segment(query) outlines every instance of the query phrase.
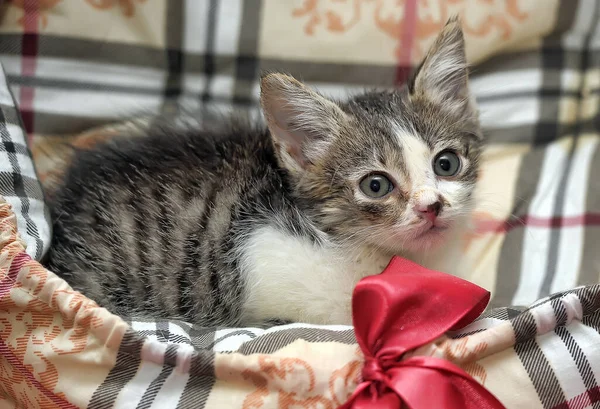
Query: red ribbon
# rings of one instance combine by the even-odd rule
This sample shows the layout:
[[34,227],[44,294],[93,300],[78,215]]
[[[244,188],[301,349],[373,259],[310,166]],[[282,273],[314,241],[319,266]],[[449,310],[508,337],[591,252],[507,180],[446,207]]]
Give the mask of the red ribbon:
[[433,341],[450,330],[460,329],[473,321],[483,312],[490,299],[490,293],[474,284],[450,275],[427,269],[408,260],[395,257],[380,275],[365,278],[358,283],[353,294],[353,320],[358,343],[365,357],[365,363],[362,373],[363,381],[341,409],[396,409],[400,408],[421,409],[504,409],[503,405],[486,389],[463,370],[447,360],[425,356],[419,356],[402,359],[405,353]]

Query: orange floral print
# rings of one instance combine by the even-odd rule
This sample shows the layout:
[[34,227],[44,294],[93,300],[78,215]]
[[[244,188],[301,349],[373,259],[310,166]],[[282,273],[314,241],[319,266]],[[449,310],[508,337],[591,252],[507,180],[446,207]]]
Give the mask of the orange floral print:
[[[0,365],[0,392],[10,397],[23,407],[55,407],[57,402],[66,400],[65,393],[56,391],[59,378],[58,368],[48,356],[49,348],[56,355],[75,354],[88,348],[88,333],[90,328],[94,328],[102,325],[102,319],[97,317],[93,312],[97,308],[97,304],[74,291],[57,289],[51,295],[49,303],[39,296],[47,287],[49,274],[42,266],[25,254],[24,249],[17,239],[16,228],[10,206],[0,201],[0,248],[2,252],[0,259],[6,266],[18,266],[17,280],[11,283],[11,287],[0,296],[0,355],[4,355],[7,361]],[[12,280],[6,268],[0,268],[0,281]],[[55,313],[62,304],[61,314]],[[48,396],[42,390],[53,391]]]
[[329,382],[329,391],[336,408],[347,401],[349,397],[344,394],[340,396],[340,392],[353,390],[360,383],[362,370],[364,362],[361,357],[362,355],[359,347],[357,349],[356,354],[358,358],[350,362],[343,367],[333,372]]
[[[459,13],[462,17],[463,28],[466,34],[475,37],[485,37],[496,31],[500,32],[502,40],[508,40],[512,34],[514,25],[523,21],[528,18],[529,14],[522,11],[519,6],[519,0],[507,0],[501,3],[495,0],[418,0],[418,9],[415,30],[415,57],[421,58],[423,54],[421,42],[434,36],[440,31],[450,16]],[[407,0],[304,0],[302,6],[292,10],[292,17],[305,20],[304,29],[305,34],[311,36],[316,34],[316,28],[322,25],[329,32],[342,34],[352,29],[366,14],[367,7],[371,13],[374,23],[378,30],[393,39],[400,40],[404,27],[403,9]],[[487,17],[479,18],[477,22],[470,20],[466,10],[472,10],[475,8]],[[400,43],[396,50],[396,55],[400,56]]]
[[[48,357],[48,346],[57,355],[75,354],[85,350],[88,345],[88,333],[90,328],[102,326],[102,320],[92,314],[92,310],[98,309],[95,303],[77,292],[57,290],[52,295],[50,306],[35,296],[24,306],[18,305],[8,296],[0,299],[0,310],[11,312],[15,316],[9,319],[0,315],[0,340],[12,339],[12,343],[2,346],[16,362],[21,362],[22,367],[0,365],[0,385],[6,385],[5,392],[26,407],[36,407],[41,403],[53,407],[55,402],[47,396],[39,393],[39,388],[32,384],[32,374],[47,390],[55,391],[58,385],[59,375],[57,368]],[[21,280],[32,282],[28,286],[34,295],[40,293],[46,284],[48,277],[47,272],[32,259],[23,265],[22,269],[28,271]],[[63,302],[59,298],[69,296],[68,311],[64,309],[62,317],[53,312]],[[63,392],[52,392],[57,400],[67,399]],[[17,291],[24,285],[20,282],[15,282],[12,291]],[[32,400],[38,402],[33,405]]]
[[48,23],[47,12],[56,6],[61,0],[9,0],[8,3],[13,6],[24,10],[24,15],[16,21],[18,24],[23,27],[25,26],[25,19],[28,14],[32,8],[35,11],[39,17],[41,26],[42,28],[46,28]]
[[69,400],[72,396],[64,379],[70,375],[62,373],[61,365],[74,364],[105,375],[109,368],[101,368],[79,352],[94,350],[99,345],[102,353],[95,356],[103,357],[107,350],[108,339],[98,339],[93,332],[100,327],[110,328],[117,337],[110,339],[110,348],[114,350],[121,340],[120,336],[124,333],[126,324],[99,307],[95,302],[72,290],[65,283],[27,255],[22,242],[17,235],[16,218],[9,204],[0,196],[0,357],[0,408],[3,402],[9,402],[11,407],[76,408]]
[[246,397],[241,408],[245,409],[257,409],[268,406],[267,399],[276,391],[276,400],[279,408],[284,409],[335,409],[347,400],[349,396],[339,396],[342,391],[352,391],[358,383],[363,361],[359,357],[332,373],[328,383],[330,396],[317,392],[315,372],[310,363],[298,358],[275,358],[264,355],[259,357],[259,367],[256,371],[248,369],[242,372],[242,376],[247,380],[251,381],[256,389]]
[[485,368],[476,361],[488,348],[487,342],[478,343],[475,347],[467,346],[468,338],[463,338],[463,339],[443,343],[443,352],[444,358],[450,361],[461,365],[462,369],[474,378],[478,379],[481,384],[485,383],[487,376]]
[[95,8],[103,10],[112,8],[118,5],[121,9],[123,13],[126,17],[133,17],[135,14],[135,2],[144,3],[148,0],[86,0],[86,2]]

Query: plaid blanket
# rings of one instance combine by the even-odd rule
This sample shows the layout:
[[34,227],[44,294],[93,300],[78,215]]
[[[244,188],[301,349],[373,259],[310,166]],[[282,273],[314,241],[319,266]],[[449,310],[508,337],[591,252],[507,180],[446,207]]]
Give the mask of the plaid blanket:
[[490,1],[474,0],[396,1],[274,0],[66,1],[48,0],[34,2],[10,1],[1,6],[0,55],[19,106],[42,182],[54,174],[63,144],[74,135],[118,120],[162,113],[193,112],[200,120],[210,118],[214,110],[235,108],[255,114],[260,71],[269,70],[287,71],[330,95],[340,96],[364,87],[389,87],[404,81],[450,14],[462,14],[469,59],[474,65],[471,85],[481,107],[482,121],[490,142],[479,187],[479,202],[472,236],[465,243],[465,277],[494,292],[494,306],[525,305],[548,294],[598,282],[600,257],[595,244],[600,237],[600,191],[597,177],[600,161],[598,157],[599,77],[599,0],[524,0]]
[[[4,408],[84,408],[241,408],[334,408],[344,403],[361,380],[363,358],[350,327],[323,327],[298,324],[276,327],[266,330],[201,328],[180,322],[125,322],[73,290],[62,280],[31,259],[18,239],[15,218],[10,206],[0,196],[0,406]],[[558,294],[540,301],[528,309],[503,308],[491,311],[458,333],[451,333],[408,353],[408,356],[432,356],[448,360],[462,368],[491,392],[508,408],[593,408],[599,404],[600,351],[600,284]]]
[[4,73],[0,66],[0,196],[4,196],[19,215],[18,222],[28,249],[29,254],[40,260],[50,241],[49,214],[44,202],[44,197],[40,183],[37,177],[20,119],[14,100],[6,82]]
[[[600,256],[596,249],[600,210],[598,139],[600,100],[600,0],[530,0],[338,1],[144,0],[106,1],[14,0],[0,4],[0,59],[22,116],[23,132],[10,93],[0,89],[0,100],[4,121],[0,121],[0,192],[17,213],[16,219],[5,201],[0,202],[0,407],[241,407],[335,407],[349,396],[359,380],[362,363],[351,328],[296,325],[265,330],[198,328],[185,323],[125,320],[108,314],[31,259],[41,257],[50,237],[42,197],[27,150],[28,142],[43,183],[55,174],[65,141],[88,142],[116,131],[103,126],[121,119],[183,110],[197,112],[200,119],[211,118],[211,110],[232,107],[256,113],[258,73],[264,69],[286,70],[334,97],[367,86],[389,87],[404,81],[449,15],[461,12],[465,26],[469,59],[474,64],[472,86],[481,107],[483,124],[490,141],[480,185],[475,231],[465,244],[466,277],[493,292],[493,306],[526,305],[555,292],[530,308],[497,308],[459,334],[452,334],[415,353],[438,356],[460,365],[510,408],[589,408],[599,406],[600,289],[595,285],[574,290],[567,289],[598,282]],[[28,253],[16,237],[17,222]],[[103,128],[76,137],[96,125]]]

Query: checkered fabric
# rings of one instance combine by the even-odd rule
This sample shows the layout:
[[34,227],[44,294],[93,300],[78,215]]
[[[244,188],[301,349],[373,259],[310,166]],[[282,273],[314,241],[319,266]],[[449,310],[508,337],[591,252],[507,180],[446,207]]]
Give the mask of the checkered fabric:
[[194,112],[200,120],[215,110],[235,108],[257,114],[258,79],[261,71],[276,70],[291,73],[331,96],[341,96],[368,87],[390,87],[403,82],[450,14],[461,14],[466,35],[468,57],[473,64],[472,87],[480,105],[482,122],[490,142],[480,183],[474,232],[465,245],[465,277],[494,292],[493,306],[526,305],[541,297],[579,285],[596,283],[599,277],[600,257],[596,243],[600,238],[600,187],[595,176],[600,170],[598,151],[600,60],[599,0],[517,0],[492,2],[477,0],[394,1],[272,0],[191,0],[47,1],[10,1],[1,6],[0,55],[19,106],[43,183],[53,173],[60,148],[75,134],[125,118],[163,113]]
[[19,114],[15,106],[13,97],[7,85],[4,73],[0,66],[0,196],[4,196],[13,207],[18,216],[19,228],[27,245],[27,250],[29,254],[39,260],[50,243],[50,226],[48,212],[44,202],[44,197],[41,186],[38,180],[22,126]]
[[[346,401],[361,380],[363,360],[351,327],[327,327],[296,324],[261,330],[253,328],[224,329],[202,328],[180,322],[126,322],[70,288],[63,280],[46,270],[26,253],[18,238],[15,217],[9,204],[0,196],[0,407],[5,408],[190,408],[280,408],[284,407],[335,408]],[[461,367],[511,409],[553,409],[596,408],[600,402],[600,284],[560,293],[539,301],[528,309],[506,308],[491,310],[460,332],[451,333],[408,353],[408,356],[430,356],[448,360]]]
[[[600,175],[600,0],[431,0],[338,1],[334,0],[142,0],[106,1],[14,0],[0,4],[0,62],[4,65],[42,181],[53,172],[63,143],[98,125],[97,134],[107,134],[106,125],[122,119],[183,110],[195,112],[203,120],[215,109],[237,108],[257,114],[258,76],[262,70],[286,71],[337,97],[367,87],[390,87],[403,82],[450,14],[462,14],[469,58],[473,65],[472,88],[478,100],[489,143],[479,186],[474,232],[465,244],[465,277],[494,292],[493,306],[536,304],[531,308],[510,307],[492,310],[461,333],[452,334],[421,353],[449,359],[466,370],[510,408],[600,408],[600,296],[599,279]],[[0,192],[17,212],[16,219],[0,199],[0,407],[11,407],[270,408],[280,403],[331,408],[345,401],[359,380],[362,363],[351,328],[297,325],[268,329],[206,329],[179,322],[122,321],[68,288],[67,284],[29,258],[42,256],[49,235],[41,193],[10,93],[0,88]],[[16,223],[28,246],[26,255],[16,240]]]
[[[449,359],[460,364],[472,375],[481,381],[509,408],[565,408],[596,408],[600,402],[600,348],[596,343],[600,341],[600,284],[555,294],[538,301],[528,308],[497,308],[488,311],[472,324],[458,332],[449,334],[450,340],[428,354]],[[130,337],[140,344],[154,342],[176,346],[190,346],[197,350],[210,350],[219,354],[273,354],[300,340],[311,343],[334,343],[351,345],[356,343],[352,327],[321,327],[298,324],[276,327],[266,330],[252,329],[208,329],[172,321],[132,321]],[[141,382],[146,390],[145,397],[158,398],[161,392],[169,395],[173,402],[194,396],[183,384],[179,390],[149,388],[152,383],[160,382],[160,377],[142,380],[130,379],[131,385]],[[107,379],[120,377],[123,371],[135,362],[124,358],[121,366],[115,366]],[[197,396],[196,404],[211,406]],[[176,348],[169,350],[175,355]],[[505,379],[508,372],[511,379]]]

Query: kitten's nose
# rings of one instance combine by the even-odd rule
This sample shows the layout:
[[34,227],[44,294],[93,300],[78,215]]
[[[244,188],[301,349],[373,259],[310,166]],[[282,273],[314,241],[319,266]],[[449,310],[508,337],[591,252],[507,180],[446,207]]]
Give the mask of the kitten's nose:
[[421,217],[426,219],[433,223],[436,219],[440,213],[442,208],[442,205],[440,201],[436,201],[433,203],[428,205],[422,206],[418,206],[416,209]]

